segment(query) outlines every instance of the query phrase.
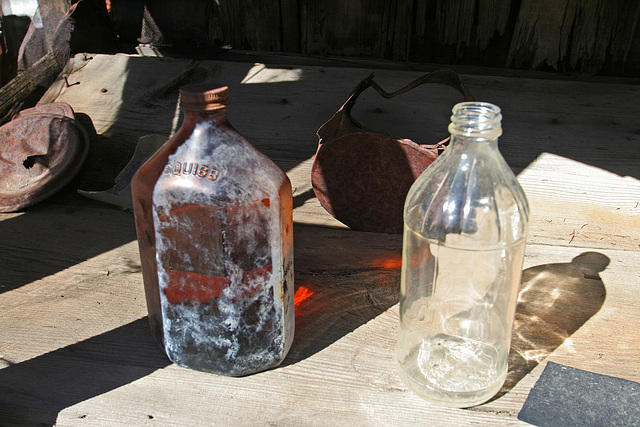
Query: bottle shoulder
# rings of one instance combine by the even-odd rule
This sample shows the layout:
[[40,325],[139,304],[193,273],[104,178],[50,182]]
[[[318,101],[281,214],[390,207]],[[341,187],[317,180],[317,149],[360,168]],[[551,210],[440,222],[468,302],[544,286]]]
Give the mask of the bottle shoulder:
[[270,198],[289,182],[288,177],[278,166],[231,126],[214,126],[208,123],[199,123],[188,133],[180,135],[182,141],[169,142],[163,167],[154,188],[154,192],[162,192],[203,197],[223,203],[237,200]]
[[404,221],[407,227],[425,238],[441,241],[454,235],[468,235],[491,244],[505,243],[513,243],[521,240],[527,233],[529,214],[529,207],[526,196],[516,177],[500,155],[496,156],[465,157],[450,153],[449,158],[443,154],[415,181],[407,196],[404,212]]

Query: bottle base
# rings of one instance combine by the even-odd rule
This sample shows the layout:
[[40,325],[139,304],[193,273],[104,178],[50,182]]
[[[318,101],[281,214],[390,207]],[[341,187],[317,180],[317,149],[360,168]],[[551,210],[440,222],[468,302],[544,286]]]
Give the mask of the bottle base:
[[167,355],[174,364],[183,368],[216,375],[230,377],[240,377],[247,376],[272,369],[276,368],[283,362],[284,357],[275,358],[268,363],[262,365],[258,365],[245,361],[245,363],[238,362],[235,367],[219,363],[212,363],[212,361],[204,361],[193,358],[177,358],[167,352]]
[[424,340],[402,357],[396,357],[396,364],[398,375],[408,388],[420,397],[432,403],[450,407],[463,408],[475,406],[488,401],[500,390],[506,378],[507,370],[506,364],[499,365],[495,362],[500,359],[494,347],[472,340],[440,334]]
[[399,377],[406,386],[416,395],[426,401],[437,405],[455,408],[467,408],[479,405],[486,402],[496,395],[501,388],[504,382],[504,378],[489,388],[477,391],[469,392],[453,392],[435,389],[417,381],[406,374],[402,368],[398,365],[397,372]]

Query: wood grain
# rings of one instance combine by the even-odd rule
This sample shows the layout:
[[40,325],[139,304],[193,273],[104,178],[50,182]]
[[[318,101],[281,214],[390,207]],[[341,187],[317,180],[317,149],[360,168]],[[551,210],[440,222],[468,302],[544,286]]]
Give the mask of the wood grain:
[[545,65],[558,69],[568,67],[588,72],[595,72],[604,68],[606,62],[610,62],[609,69],[619,73],[623,70],[627,55],[633,41],[634,33],[640,13],[640,7],[637,3],[613,2],[605,6],[597,0],[575,1],[571,0],[553,1],[536,1],[524,0],[521,5],[506,63],[518,66],[528,63],[534,68]]
[[448,66],[470,63],[496,67],[514,67],[520,69],[554,70],[559,72],[600,73],[607,75],[623,75],[627,72],[637,75],[637,59],[628,61],[637,49],[637,24],[640,8],[637,2],[627,1],[580,0],[538,1],[484,0],[480,1],[446,0],[416,2],[383,0],[319,1],[296,2],[291,0],[271,2],[251,0],[228,0],[213,3],[209,32],[215,36],[208,40],[234,49],[316,55],[390,60],[425,64],[436,63]]
[[0,124],[4,123],[23,108],[25,101],[37,91],[40,86],[47,87],[56,77],[63,67],[63,65],[58,63],[54,54],[49,52],[29,68],[11,80],[0,89]]
[[[547,360],[640,382],[638,319],[640,188],[637,151],[630,148],[638,141],[636,86],[463,75],[463,80],[478,99],[493,101],[503,107],[505,131],[499,145],[529,196],[532,214],[507,384],[492,401],[468,410],[450,409],[430,405],[408,391],[395,374],[394,359],[402,236],[350,231],[323,210],[312,192],[309,174],[317,141],[315,130],[337,110],[355,84],[371,70],[207,61],[202,62],[120,55],[93,55],[69,77],[76,85],[65,87],[53,98],[70,103],[90,130],[93,150],[78,181],[50,200],[20,213],[0,214],[0,424],[98,425],[103,426],[169,424],[278,425],[456,425],[524,425],[516,417]],[[231,86],[231,121],[289,174],[294,190],[295,283],[298,296],[295,344],[281,367],[244,378],[225,378],[172,366],[149,334],[133,217],[129,211],[79,197],[73,189],[106,183],[141,134],[170,134],[180,122],[175,107],[179,85],[198,79],[221,79]],[[422,87],[395,102],[364,93],[354,117],[371,128],[428,142],[445,132],[450,108],[458,99],[448,88]],[[400,88],[421,74],[416,72],[376,70],[376,79],[388,90]]]
[[308,1],[301,4],[302,27],[301,52],[316,55],[334,55],[384,59],[407,60],[409,54],[412,31],[413,3],[405,0],[397,2],[383,0],[342,2],[334,0],[330,1]]

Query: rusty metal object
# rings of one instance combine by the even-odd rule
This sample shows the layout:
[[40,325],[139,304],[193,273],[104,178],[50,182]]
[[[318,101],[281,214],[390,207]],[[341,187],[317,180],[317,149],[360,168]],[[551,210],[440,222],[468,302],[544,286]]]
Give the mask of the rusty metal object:
[[60,102],[55,102],[53,103],[44,104],[22,110],[11,119],[14,120],[27,116],[40,115],[54,115],[65,116],[71,119],[75,119],[75,114],[71,106],[68,104]]
[[384,133],[368,130],[351,117],[350,113],[359,95],[370,87],[385,98],[392,98],[425,83],[438,83],[448,85],[459,91],[467,102],[474,99],[455,73],[447,70],[438,70],[419,78],[400,90],[390,93],[381,88],[373,79],[373,73],[359,83],[336,114],[318,129],[319,143],[312,169],[312,183],[314,192],[324,209],[337,219],[354,230],[391,233],[402,233],[403,224],[402,213],[407,192],[415,180],[437,157],[446,146],[449,138],[432,145],[420,145],[408,139],[395,139]]
[[46,107],[38,107],[24,111],[15,118],[0,128],[0,140],[3,144],[0,148],[0,212],[13,212],[32,205],[49,197],[64,187],[78,172],[88,152],[88,136],[85,130],[73,117],[73,110],[69,106],[52,104]]

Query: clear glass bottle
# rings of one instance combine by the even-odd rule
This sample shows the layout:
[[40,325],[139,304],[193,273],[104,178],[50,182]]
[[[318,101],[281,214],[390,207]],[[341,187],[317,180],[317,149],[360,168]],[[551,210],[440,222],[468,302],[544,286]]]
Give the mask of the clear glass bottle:
[[408,193],[404,210],[404,228],[399,327],[396,355],[398,374],[409,388],[427,401],[451,407],[469,407],[485,402],[497,393],[504,383],[507,372],[507,362],[527,236],[529,209],[526,197],[515,176],[499,152],[497,142],[502,132],[500,108],[489,103],[465,102],[454,106],[450,126],[451,140],[447,149],[415,182]]
[[150,324],[154,337],[163,344],[170,359],[180,366],[228,376],[240,376],[271,368],[281,363],[290,348],[294,336],[292,194],[290,181],[284,172],[240,134],[227,120],[228,88],[224,86],[195,84],[180,88],[180,107],[184,113],[183,126],[138,171],[132,181],[133,203]]

